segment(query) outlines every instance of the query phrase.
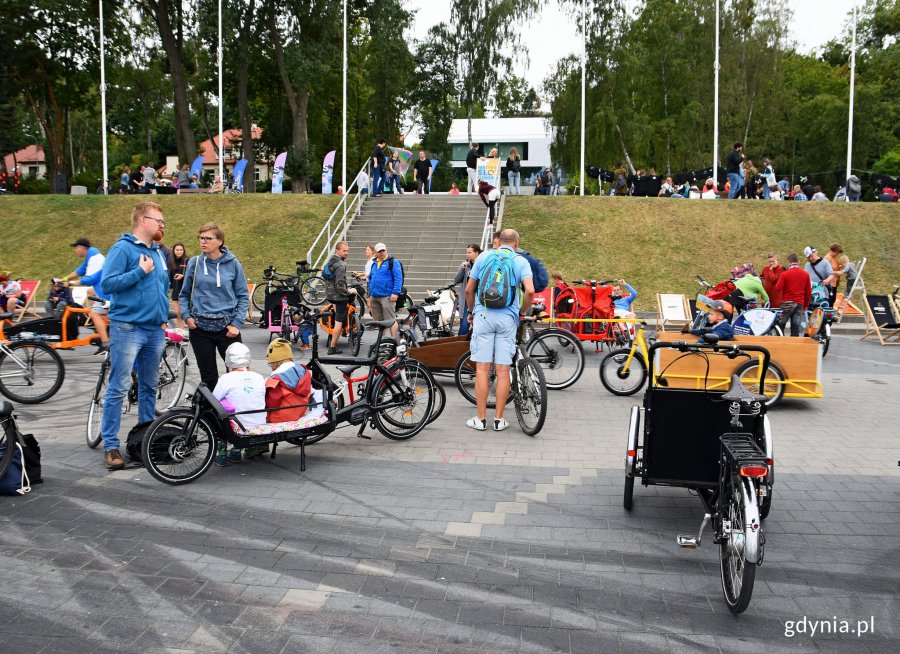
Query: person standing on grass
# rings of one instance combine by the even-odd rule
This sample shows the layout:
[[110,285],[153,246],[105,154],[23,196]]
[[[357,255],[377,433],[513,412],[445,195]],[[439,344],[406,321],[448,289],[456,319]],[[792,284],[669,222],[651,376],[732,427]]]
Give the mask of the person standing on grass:
[[[496,412],[493,424],[495,431],[503,431],[510,426],[503,416],[510,389],[510,369],[516,349],[516,333],[522,316],[521,307],[531,307],[534,295],[531,267],[525,257],[517,254],[519,235],[515,230],[505,229],[500,232],[498,249],[481,253],[474,262],[466,288],[466,303],[473,308],[468,320],[472,325],[472,336],[470,344],[471,358],[476,368],[476,397],[477,415],[469,419],[465,425],[480,432],[486,430],[490,367],[494,363],[496,372]],[[494,299],[493,287],[498,285],[509,291],[498,301]]]
[[242,342],[240,331],[249,308],[249,295],[245,273],[238,259],[224,246],[225,238],[223,230],[217,223],[206,223],[198,229],[201,254],[190,259],[187,265],[179,300],[182,315],[190,332],[191,345],[194,351],[201,380],[208,388],[214,389],[219,377],[216,353],[224,359],[227,348],[234,342]]
[[788,321],[790,321],[790,336],[799,337],[802,324],[811,299],[811,288],[810,275],[804,270],[799,267],[799,256],[795,253],[790,253],[787,258],[789,265],[788,269],[783,272],[776,283],[775,291],[781,298],[781,314],[778,320],[779,326],[783,331]]
[[[729,152],[727,159],[727,175],[730,186],[728,193],[728,199],[735,199],[743,186],[743,177],[742,166],[744,155],[742,152],[743,146],[742,142],[735,142],[732,152]],[[716,171],[713,172],[715,177]]]
[[165,330],[168,320],[168,272],[165,258],[153,239],[165,222],[161,206],[155,203],[145,202],[134,206],[131,215],[132,233],[123,235],[110,249],[103,264],[102,291],[112,297],[109,311],[110,331],[110,369],[101,425],[101,435],[104,445],[104,463],[109,470],[124,468],[118,436],[124,398],[130,387],[132,370],[136,371],[138,382],[138,423],[150,423],[156,418],[156,398],[160,361],[165,345]]
[[419,150],[419,158],[414,165],[413,177],[416,184],[416,194],[429,194],[432,169],[431,161],[428,159],[424,150]]

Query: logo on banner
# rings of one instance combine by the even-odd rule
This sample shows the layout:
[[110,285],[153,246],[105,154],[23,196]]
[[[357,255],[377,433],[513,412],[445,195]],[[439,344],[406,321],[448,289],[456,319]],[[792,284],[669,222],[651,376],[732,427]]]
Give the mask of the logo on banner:
[[476,173],[476,177],[481,179],[487,182],[493,186],[499,188],[501,184],[501,162],[499,158],[482,158],[477,159]]
[[276,157],[274,164],[272,182],[272,194],[281,194],[283,190],[284,173],[285,163],[286,165],[287,152],[283,152]]
[[323,162],[322,183],[322,194],[332,194],[333,173],[334,161],[336,151],[333,150],[326,154]]

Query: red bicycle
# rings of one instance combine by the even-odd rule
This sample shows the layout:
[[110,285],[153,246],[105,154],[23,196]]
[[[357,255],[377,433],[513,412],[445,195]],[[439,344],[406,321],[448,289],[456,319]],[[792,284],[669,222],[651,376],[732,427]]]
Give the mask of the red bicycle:
[[615,312],[612,280],[599,281],[593,280],[580,280],[568,285],[559,287],[559,292],[554,302],[555,316],[559,326],[569,331],[581,341],[595,342],[597,352],[606,344],[610,349],[629,345],[631,340],[629,325],[615,322],[591,322],[595,320],[615,320]]

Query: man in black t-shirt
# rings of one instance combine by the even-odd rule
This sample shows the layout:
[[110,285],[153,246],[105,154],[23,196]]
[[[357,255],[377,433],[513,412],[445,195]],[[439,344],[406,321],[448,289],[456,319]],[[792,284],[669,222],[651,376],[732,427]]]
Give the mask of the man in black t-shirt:
[[132,192],[136,193],[140,193],[144,191],[144,176],[142,172],[141,168],[136,168],[134,172],[131,175],[130,180],[130,184]]
[[743,145],[741,142],[736,142],[733,149],[729,154],[727,160],[727,174],[730,186],[728,198],[733,199],[737,197],[743,185],[743,174],[741,169],[741,165],[744,158],[742,151]]
[[414,172],[413,176],[416,183],[417,194],[429,194],[430,190],[430,181],[432,169],[431,161],[427,159],[426,154],[424,150],[419,150],[419,158],[414,165]]
[[382,190],[382,172],[384,169],[386,161],[384,150],[386,139],[379,139],[372,153],[373,177],[373,187],[371,191],[370,197],[380,197]]
[[471,148],[466,157],[466,164],[468,179],[468,186],[467,190],[469,194],[477,193],[478,188],[476,172],[478,158],[480,157],[479,144],[473,143]]

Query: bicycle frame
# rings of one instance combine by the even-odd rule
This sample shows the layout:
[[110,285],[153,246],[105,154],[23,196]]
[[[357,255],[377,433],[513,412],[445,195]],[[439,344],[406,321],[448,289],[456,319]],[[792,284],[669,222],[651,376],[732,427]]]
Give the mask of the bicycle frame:
[[637,319],[620,319],[621,322],[628,323],[640,323],[640,327],[632,342],[627,359],[622,367],[623,372],[627,373],[632,361],[637,354],[640,354],[647,370],[650,371],[650,365],[649,350],[645,336],[644,337],[646,323]]
[[[82,308],[67,306],[61,316],[55,320],[60,323],[60,335],[56,341],[55,332],[51,338],[55,340],[44,339],[51,348],[58,349],[66,349],[83,346],[99,345],[99,335],[95,333],[82,337],[77,337],[77,330],[74,338],[68,332],[68,325],[70,316],[77,314],[91,315],[93,308]],[[8,340],[4,332],[3,325],[4,321],[0,321],[0,341]],[[108,328],[109,322],[107,314],[99,314]],[[18,329],[26,328],[30,321],[17,324]],[[47,318],[39,320],[50,320]]]

